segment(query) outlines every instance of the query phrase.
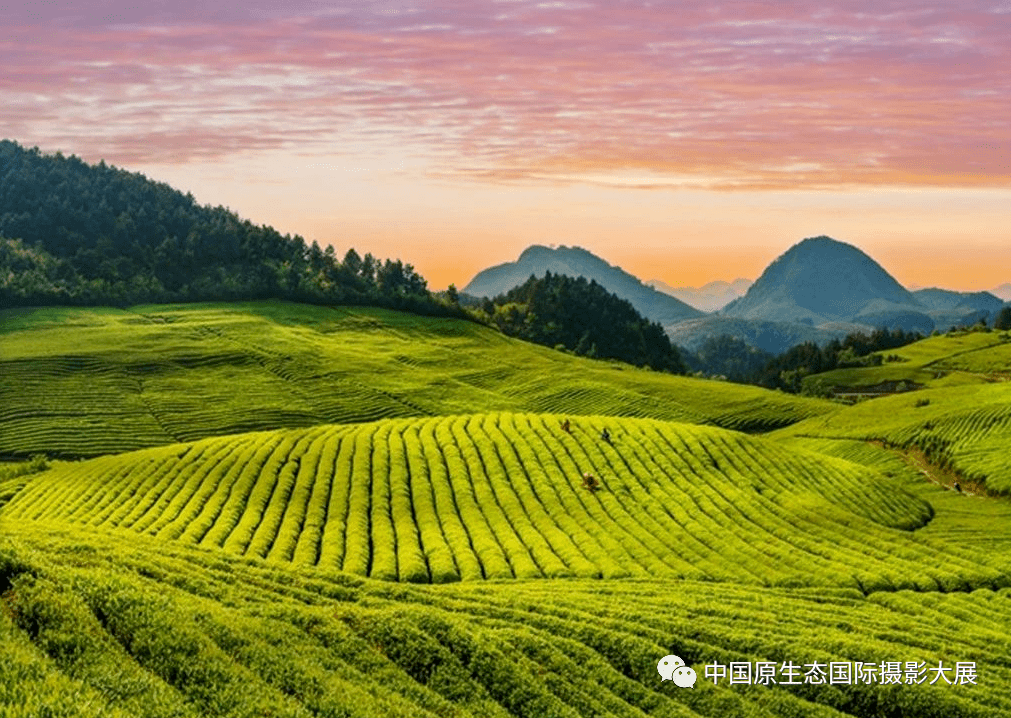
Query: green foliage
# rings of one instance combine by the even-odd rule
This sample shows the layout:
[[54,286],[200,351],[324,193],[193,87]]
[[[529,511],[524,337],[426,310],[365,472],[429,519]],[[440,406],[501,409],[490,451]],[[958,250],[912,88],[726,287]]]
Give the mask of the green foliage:
[[[955,592],[884,591],[867,597],[851,589],[794,590],[666,579],[473,582],[441,586],[393,585],[191,549],[145,536],[128,537],[48,526],[6,525],[8,537],[0,541],[0,566],[14,567],[0,616],[0,708],[11,716],[352,716],[356,718],[458,716],[511,717],[751,715],[764,716],[902,715],[906,718],[1008,716],[1006,659],[1011,619],[1008,589]],[[705,680],[706,663],[735,661],[889,661],[976,661],[978,685],[790,686],[749,687]],[[658,680],[656,659],[670,652],[682,656],[700,676],[691,692]]]
[[707,375],[723,377],[731,381],[745,383],[750,381],[773,359],[773,355],[753,347],[742,340],[728,335],[707,338],[696,353],[686,352],[685,359],[694,371]]
[[593,358],[616,359],[635,365],[676,373],[684,373],[686,368],[676,348],[672,346],[662,327],[643,318],[630,303],[610,293],[594,281],[547,272],[542,278],[532,276],[523,284],[496,298],[492,306],[485,309],[492,322],[507,334],[552,347],[560,345],[578,355]]
[[828,381],[814,377],[812,380],[802,383],[801,391],[802,395],[823,398],[828,398],[832,396],[834,392],[834,388]]
[[0,404],[6,411],[0,421],[0,454],[25,456],[42,451],[65,457],[93,456],[243,431],[366,421],[385,418],[500,410],[640,416],[705,423],[746,430],[769,430],[833,408],[830,404],[760,390],[641,371],[625,365],[590,361],[510,338],[477,323],[449,318],[431,318],[379,309],[318,307],[270,301],[242,304],[143,306],[129,310],[45,308],[0,311]]
[[28,461],[14,462],[5,465],[0,463],[0,508],[28,484],[33,475],[49,469],[50,465],[46,456],[42,454],[34,454]]
[[991,493],[1011,494],[1011,467],[1006,460],[1008,444],[1011,440],[1011,384],[999,383],[956,386],[917,391],[914,396],[899,394],[862,403],[819,420],[802,422],[783,431],[783,435],[799,435],[824,438],[874,440],[908,451],[919,451],[942,471],[951,472],[962,480],[983,486]]
[[[873,362],[869,365],[826,371],[816,375],[820,379],[844,392],[865,393],[870,395],[891,393],[899,382],[906,382],[909,387],[967,386],[1011,377],[1011,343],[1002,339],[1003,334],[980,332],[958,332],[952,334],[938,335],[903,346],[898,352],[890,352],[884,356],[884,363]],[[881,357],[885,352],[879,352],[868,357]]]
[[[929,504],[883,482],[879,473],[846,462],[786,449],[777,443],[719,429],[639,419],[570,416],[569,432],[560,428],[561,416],[503,413],[406,420],[243,435],[163,447],[58,467],[35,479],[3,509],[4,520],[16,523],[38,521],[130,532],[288,565],[315,566],[391,581],[440,583],[474,579],[657,576],[790,586],[935,587],[938,575],[986,586],[1002,574],[966,559],[969,554],[923,540],[909,531],[924,526],[934,515]],[[597,479],[595,490],[586,491],[586,473]]]
[[901,347],[922,339],[922,335],[916,332],[906,332],[900,329],[890,331],[881,327],[870,335],[859,333],[850,334],[842,341],[834,340],[822,347],[812,342],[801,344],[772,359],[758,372],[748,377],[747,381],[770,388],[778,388],[794,393],[801,393],[804,387],[803,377],[845,368],[879,366],[883,361],[883,356],[874,352]]
[[1011,306],[1004,306],[1001,310],[994,322],[994,329],[1002,331],[1011,330]]
[[282,235],[271,227],[254,225],[222,207],[199,206],[192,196],[104,163],[91,167],[75,156],[45,155],[4,139],[0,143],[0,198],[0,307],[55,305],[129,305],[141,302],[204,301],[279,298],[322,304],[365,304],[392,307],[425,314],[465,316],[458,306],[438,301],[427,291],[426,283],[409,263],[358,256],[352,248],[341,263],[331,247],[324,251],[298,236]]

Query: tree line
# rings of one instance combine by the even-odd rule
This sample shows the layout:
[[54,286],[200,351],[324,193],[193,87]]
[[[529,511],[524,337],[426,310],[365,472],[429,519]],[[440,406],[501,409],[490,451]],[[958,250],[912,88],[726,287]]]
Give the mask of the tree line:
[[879,352],[904,346],[924,338],[919,332],[880,328],[868,334],[860,332],[848,334],[844,339],[833,339],[822,347],[812,341],[796,345],[780,355],[773,355],[750,346],[740,339],[726,335],[707,339],[695,353],[685,353],[686,361],[695,372],[721,376],[731,381],[798,393],[802,390],[804,377],[841,368],[880,365],[884,360]]
[[75,156],[47,155],[3,139],[0,143],[0,306],[131,304],[146,302],[214,301],[277,298],[310,303],[378,305],[431,314],[463,315],[458,306],[432,296],[423,277],[402,260],[380,260],[367,253],[363,258],[352,248],[340,259],[331,246],[324,250],[316,243],[243,220],[225,207],[200,206],[192,196],[134,173],[101,163],[91,166]]

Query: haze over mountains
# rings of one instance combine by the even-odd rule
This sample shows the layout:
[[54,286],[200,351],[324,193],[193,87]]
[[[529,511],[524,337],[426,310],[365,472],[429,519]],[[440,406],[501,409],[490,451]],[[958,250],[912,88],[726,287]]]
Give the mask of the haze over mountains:
[[729,282],[722,280],[712,281],[700,287],[674,287],[658,279],[647,281],[646,285],[677,298],[695,308],[705,312],[715,312],[722,308],[732,301],[744,295],[752,284],[752,280],[741,278]]
[[1004,301],[1007,302],[1011,301],[1011,283],[1005,283],[991,290],[990,293]]
[[[585,276],[632,303],[645,316],[664,325],[673,342],[694,351],[709,337],[728,334],[773,354],[805,341],[823,343],[856,331],[870,332],[879,327],[926,333],[993,317],[1003,305],[1002,299],[989,292],[959,292],[936,288],[908,291],[871,257],[852,245],[823,236],[802,240],[772,262],[752,285],[746,280],[710,283],[699,289],[677,290],[654,279],[648,287],[634,277],[579,247],[529,247],[517,261],[493,267],[479,273],[463,291],[474,295],[495,296],[535,274],[558,273]],[[655,286],[679,295],[660,302]],[[707,314],[689,305],[716,307],[717,311]],[[720,308],[723,298],[731,294],[740,294]]]

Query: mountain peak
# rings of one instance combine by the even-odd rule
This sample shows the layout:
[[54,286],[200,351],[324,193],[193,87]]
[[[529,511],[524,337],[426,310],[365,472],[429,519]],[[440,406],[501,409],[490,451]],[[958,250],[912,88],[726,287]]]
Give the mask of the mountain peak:
[[883,268],[859,248],[826,236],[806,238],[793,246],[771,263],[745,295],[726,307],[723,313],[729,316],[750,319],[801,322],[816,326],[836,322],[849,322],[931,330],[934,323],[923,313],[924,307]]
[[497,296],[523,283],[532,275],[543,276],[546,272],[594,280],[608,291],[628,301],[645,317],[665,325],[702,315],[702,313],[679,300],[644,285],[640,279],[611,264],[582,247],[532,245],[524,250],[516,261],[493,266],[478,273],[462,291],[473,296]]

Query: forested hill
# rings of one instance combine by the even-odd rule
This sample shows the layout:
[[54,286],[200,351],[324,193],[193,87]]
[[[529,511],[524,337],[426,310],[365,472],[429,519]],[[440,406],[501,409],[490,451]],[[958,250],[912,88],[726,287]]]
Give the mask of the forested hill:
[[672,344],[661,326],[644,318],[629,302],[609,292],[595,281],[547,272],[543,277],[531,276],[525,283],[491,300],[485,299],[481,309],[501,331],[508,335],[552,347],[561,346],[579,355],[595,358],[617,359],[632,364],[675,373],[684,373],[686,369],[677,349]]
[[222,207],[200,206],[192,196],[134,173],[104,164],[90,165],[75,156],[49,155],[0,139],[0,307],[58,304],[113,304],[277,298],[316,303],[371,304],[425,312],[460,312],[436,301],[427,290],[425,280],[401,260],[380,262],[370,255],[360,256],[351,248],[341,260],[329,246],[325,252],[297,236],[283,235],[269,226],[257,226]]

